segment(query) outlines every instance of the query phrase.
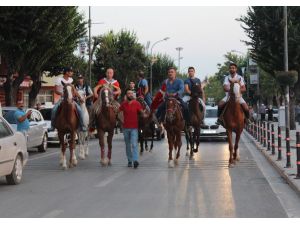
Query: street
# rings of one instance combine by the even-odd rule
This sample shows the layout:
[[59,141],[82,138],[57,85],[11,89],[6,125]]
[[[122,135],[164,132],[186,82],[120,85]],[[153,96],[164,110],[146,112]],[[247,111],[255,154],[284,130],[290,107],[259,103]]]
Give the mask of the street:
[[[4,178],[0,178],[0,217],[43,217],[103,217],[107,218],[134,217],[142,218],[171,217],[236,217],[240,218],[249,217],[265,217],[269,218],[284,217],[300,217],[300,199],[274,170],[259,156],[253,157],[253,152],[247,138],[243,137],[240,142],[240,152],[241,160],[234,168],[228,169],[228,160],[229,154],[226,142],[202,142],[194,160],[190,160],[185,156],[186,148],[184,137],[179,165],[175,168],[168,168],[167,158],[168,152],[167,140],[155,141],[153,151],[144,153],[140,158],[140,165],[138,169],[128,168],[125,153],[125,146],[122,133],[113,137],[112,167],[101,167],[98,140],[94,139],[90,140],[90,156],[84,160],[79,160],[77,167],[63,171],[59,165],[59,146],[51,146],[45,154],[30,152],[30,159],[24,170],[22,184],[15,186],[7,185]],[[263,165],[264,169],[259,169]]]

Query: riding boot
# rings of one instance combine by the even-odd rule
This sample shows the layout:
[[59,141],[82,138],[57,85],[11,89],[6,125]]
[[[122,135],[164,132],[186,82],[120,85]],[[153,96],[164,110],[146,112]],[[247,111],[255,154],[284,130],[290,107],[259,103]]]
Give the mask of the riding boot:
[[247,125],[251,123],[250,118],[250,116],[249,111],[244,109],[243,112],[244,110],[245,118],[245,122]]
[[223,123],[223,122],[220,117],[222,113],[223,109],[219,107],[218,106],[218,111],[217,115],[218,119],[215,124],[218,125],[222,125]]

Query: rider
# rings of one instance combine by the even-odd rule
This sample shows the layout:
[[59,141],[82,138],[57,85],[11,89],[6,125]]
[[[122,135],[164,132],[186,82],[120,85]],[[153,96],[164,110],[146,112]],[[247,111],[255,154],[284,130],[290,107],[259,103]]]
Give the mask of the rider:
[[189,122],[189,116],[187,104],[182,100],[182,96],[184,92],[184,83],[182,79],[180,79],[176,78],[176,70],[173,66],[168,69],[168,79],[164,80],[160,90],[159,91],[155,96],[153,101],[151,105],[151,111],[153,111],[158,107],[156,115],[159,121],[159,122],[163,122],[165,118],[166,105],[164,100],[162,99],[165,97],[175,97],[180,103],[183,109],[183,113],[184,119],[188,124]]
[[184,103],[185,101],[187,104],[191,97],[191,92],[192,84],[199,85],[200,85],[201,89],[202,95],[203,96],[199,97],[199,102],[201,103],[202,107],[200,107],[201,112],[202,111],[205,111],[205,94],[203,89],[201,85],[201,81],[199,78],[195,77],[195,71],[194,67],[190,67],[189,66],[188,71],[189,78],[188,78],[184,81],[185,91],[183,99]]
[[[229,72],[230,74],[225,77],[223,85],[223,88],[226,94],[226,96],[219,102],[218,107],[218,121],[215,123],[219,125],[222,124],[222,121],[220,117],[225,106],[225,103],[228,102],[229,98],[230,84],[230,80],[234,80],[235,83],[239,83],[240,85],[240,90],[241,92],[245,92],[246,90],[245,83],[243,77],[238,74],[237,73],[237,66],[235,63],[231,62],[230,61],[229,68]],[[242,107],[246,117],[246,123],[249,123],[249,109],[247,104],[243,98],[241,97],[239,101]]]
[[86,84],[84,80],[84,76],[80,74],[78,77],[77,84],[75,86],[76,90],[79,91],[83,91],[84,94],[85,92],[86,106],[89,113],[92,106],[92,104],[93,92],[91,88],[88,84]]
[[[59,107],[62,101],[63,95],[63,86],[62,82],[66,84],[72,84],[73,80],[72,75],[73,77],[73,71],[71,67],[65,67],[63,73],[63,77],[59,77],[56,79],[55,86],[55,94],[59,95],[61,97],[60,98],[56,104],[54,106],[52,110],[51,117],[51,124],[52,128],[55,128],[54,123],[58,107]],[[74,102],[79,116],[80,128],[82,131],[86,131],[87,128],[84,126],[83,119],[83,114],[80,106],[75,102]],[[81,102],[83,102],[83,101],[79,95],[75,96],[78,97]]]
[[150,107],[152,103],[152,100],[151,95],[149,91],[149,88],[147,80],[144,77],[144,72],[140,71],[138,74],[138,77],[139,81],[137,87],[138,87],[137,92],[137,97],[139,98],[143,98],[147,105]]

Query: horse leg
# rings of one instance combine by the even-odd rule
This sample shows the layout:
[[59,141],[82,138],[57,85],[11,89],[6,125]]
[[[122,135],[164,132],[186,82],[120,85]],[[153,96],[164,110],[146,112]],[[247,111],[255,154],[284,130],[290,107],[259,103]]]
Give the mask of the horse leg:
[[139,130],[139,136],[140,150],[140,155],[143,155],[144,149],[144,140],[143,131],[141,130]]
[[229,150],[230,154],[229,161],[229,166],[230,168],[233,167],[233,151],[232,136],[232,130],[229,130],[228,128],[227,133],[228,138]]
[[61,150],[60,161],[60,165],[61,165],[63,169],[67,169],[66,156],[65,157],[66,146],[64,138],[64,134],[63,133],[59,133],[59,138],[61,145]]
[[84,137],[84,134],[81,130],[79,133],[78,131],[79,146],[79,158],[83,160],[84,159],[85,159],[84,151],[83,147],[84,149],[84,144],[83,146],[84,140],[83,141]]
[[72,132],[71,135],[70,141],[69,141],[70,157],[69,164],[69,168],[71,168],[77,165],[77,160],[75,152],[75,132]]
[[[147,140],[144,136],[145,146],[145,150],[148,151],[149,150]],[[146,135],[145,134],[145,136],[146,136]]]
[[236,132],[236,136],[234,148],[233,157],[234,161],[240,161],[239,151],[238,150],[238,146],[241,134],[241,132]]
[[155,127],[153,126],[151,130],[152,132],[151,131],[152,135],[151,140],[150,153],[152,151],[153,147],[153,142],[155,134]]
[[112,148],[112,141],[114,133],[114,130],[113,130],[109,132],[107,137],[108,149],[107,157],[108,159],[108,163],[107,161],[108,166],[111,166],[111,162]]
[[175,161],[175,165],[178,165],[178,163],[180,155],[180,150],[182,145],[181,138],[181,132],[178,132],[175,137],[176,140],[175,140],[177,152]]
[[195,134],[194,138],[196,145],[196,149],[195,147],[194,152],[198,152],[198,148],[200,143],[200,127],[195,127]]
[[89,141],[89,136],[88,132],[85,132],[84,145],[84,154],[86,158],[89,154],[89,149],[88,145]]
[[189,157],[190,153],[189,152],[189,148],[190,150],[189,146],[191,142],[190,137],[190,132],[187,127],[186,125],[184,129],[185,134],[186,142],[187,147],[186,148],[187,152],[186,150],[186,157]]
[[170,168],[173,168],[174,166],[173,158],[172,154],[173,146],[173,142],[174,140],[173,135],[172,135],[167,132],[168,139],[169,151],[169,155],[168,164]]
[[100,148],[100,163],[102,166],[106,166],[105,158],[104,139],[104,135],[105,135],[103,130],[98,129],[98,136]]

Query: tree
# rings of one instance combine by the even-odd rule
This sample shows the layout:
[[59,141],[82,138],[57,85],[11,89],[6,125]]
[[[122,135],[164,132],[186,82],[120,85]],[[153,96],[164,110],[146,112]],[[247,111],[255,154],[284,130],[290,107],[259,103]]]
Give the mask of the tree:
[[108,67],[112,67],[115,72],[115,77],[120,83],[122,90],[126,87],[130,79],[131,80],[136,80],[137,73],[141,70],[144,70],[146,65],[147,59],[142,45],[138,41],[136,34],[133,32],[125,30],[122,30],[116,34],[112,31],[111,31],[104,35],[99,37],[99,43],[100,47],[97,48],[95,52],[96,59],[94,62],[93,70],[94,74],[99,74],[98,79],[105,77],[105,71]]
[[[41,76],[43,71],[47,70],[52,72],[57,71],[57,68],[60,67],[72,58],[73,52],[76,48],[78,43],[78,39],[84,35],[86,31],[82,16],[77,11],[77,7],[0,7],[0,18],[2,22],[0,25],[1,32],[0,37],[0,53],[5,56],[8,66],[8,81],[5,85],[6,95],[6,103],[9,105],[15,103],[17,93],[19,86],[23,80],[25,75],[30,75],[33,81],[33,85],[29,96],[31,100],[30,105],[32,106],[41,86]],[[17,78],[13,80],[10,75],[14,73],[17,73]]]
[[[280,71],[284,70],[284,51],[283,7],[250,7],[245,16],[241,16],[238,21],[242,22],[242,26],[250,40],[244,42],[251,47],[250,52],[252,58],[256,60],[260,68],[261,68],[268,74],[274,78],[276,78],[275,71]],[[299,19],[300,13],[300,7],[288,7],[288,38],[289,70],[296,70],[300,74],[300,23]],[[298,82],[294,85],[290,87],[290,125],[291,129],[295,129],[295,118],[294,111],[296,99],[300,99],[300,80],[298,74]]]

